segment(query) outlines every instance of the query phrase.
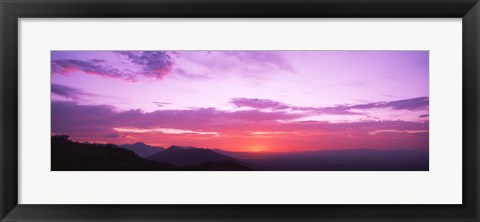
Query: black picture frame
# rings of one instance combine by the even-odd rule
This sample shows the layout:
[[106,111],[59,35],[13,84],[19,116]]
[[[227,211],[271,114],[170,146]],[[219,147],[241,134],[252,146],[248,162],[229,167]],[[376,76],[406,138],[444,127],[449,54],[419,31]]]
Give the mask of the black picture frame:
[[[102,0],[0,0],[1,32],[0,119],[0,221],[180,221],[420,221],[479,221],[479,139],[479,102],[480,6],[477,0],[141,0],[120,0],[116,1]],[[160,17],[204,17],[223,18],[232,17],[287,18],[298,17],[309,18],[313,17],[386,18],[438,18],[451,17],[462,18],[463,70],[462,79],[463,107],[463,204],[459,205],[262,205],[34,205],[18,204],[18,74],[18,18],[83,18]]]

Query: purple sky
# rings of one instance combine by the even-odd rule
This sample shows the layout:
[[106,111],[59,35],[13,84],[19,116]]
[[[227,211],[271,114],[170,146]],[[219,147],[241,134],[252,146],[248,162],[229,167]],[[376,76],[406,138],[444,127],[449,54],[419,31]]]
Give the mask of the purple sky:
[[[52,51],[52,133],[70,134],[76,140],[120,143],[142,141],[152,144],[167,146],[172,144],[218,147],[234,150],[303,150],[337,148],[357,148],[362,145],[378,148],[428,148],[428,106],[429,56],[428,51]],[[359,133],[377,143],[367,142],[366,138],[335,142],[339,137]],[[386,134],[381,138],[372,138],[380,134]],[[286,136],[298,138],[288,140]],[[331,137],[320,136],[326,133]],[[239,145],[230,145],[234,141]]]

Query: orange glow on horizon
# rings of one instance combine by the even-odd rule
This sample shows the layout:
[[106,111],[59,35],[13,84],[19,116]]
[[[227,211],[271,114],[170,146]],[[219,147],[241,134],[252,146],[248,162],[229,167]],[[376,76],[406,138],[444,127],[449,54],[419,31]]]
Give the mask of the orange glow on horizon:
[[249,151],[252,152],[262,152],[266,151],[265,146],[261,145],[255,145],[251,146],[251,147]]

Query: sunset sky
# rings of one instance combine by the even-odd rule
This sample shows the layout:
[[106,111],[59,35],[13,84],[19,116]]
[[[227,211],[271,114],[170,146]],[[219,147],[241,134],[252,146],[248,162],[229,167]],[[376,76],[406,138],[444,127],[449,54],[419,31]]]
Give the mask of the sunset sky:
[[274,152],[363,148],[376,149],[428,149],[429,115],[429,51],[51,51],[52,134],[68,134],[74,141],[123,144],[141,141],[147,144],[160,146],[181,145],[237,151],[270,151]]

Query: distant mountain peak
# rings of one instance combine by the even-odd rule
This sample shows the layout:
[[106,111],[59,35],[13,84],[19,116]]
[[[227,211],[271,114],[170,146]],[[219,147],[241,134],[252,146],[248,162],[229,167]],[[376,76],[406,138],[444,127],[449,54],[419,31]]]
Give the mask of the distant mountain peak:
[[120,147],[130,150],[134,152],[138,155],[144,158],[145,158],[152,155],[156,153],[164,150],[164,148],[162,147],[151,146],[146,144],[142,142],[136,142],[136,143],[120,145]]
[[198,148],[191,146],[179,146],[173,145],[167,149],[154,155],[148,157],[148,159],[163,163],[167,163],[178,166],[188,166],[201,164],[207,162],[211,162],[228,161],[232,160],[232,158],[213,151],[209,149],[202,148]]

